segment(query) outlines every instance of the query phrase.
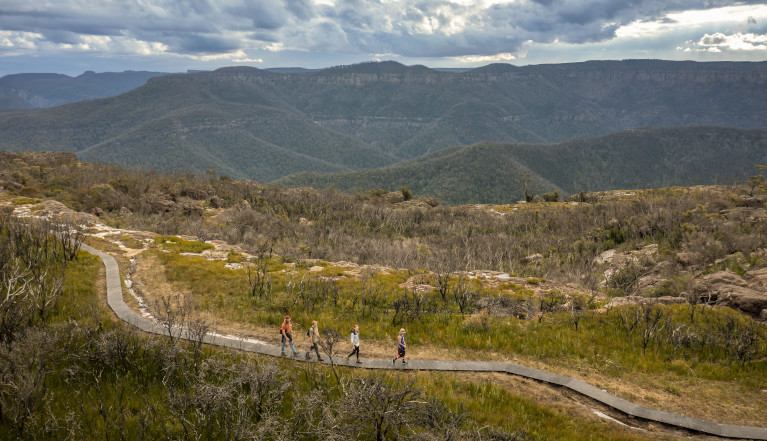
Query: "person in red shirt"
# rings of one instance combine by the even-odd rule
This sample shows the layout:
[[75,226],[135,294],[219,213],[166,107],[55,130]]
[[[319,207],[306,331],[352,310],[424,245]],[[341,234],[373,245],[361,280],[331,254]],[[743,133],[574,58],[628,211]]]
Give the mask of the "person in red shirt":
[[292,337],[292,331],[291,320],[290,316],[285,316],[284,322],[280,328],[281,340],[282,340],[281,353],[282,356],[286,356],[285,351],[286,339],[289,343],[294,357],[295,357],[297,353],[295,349]]

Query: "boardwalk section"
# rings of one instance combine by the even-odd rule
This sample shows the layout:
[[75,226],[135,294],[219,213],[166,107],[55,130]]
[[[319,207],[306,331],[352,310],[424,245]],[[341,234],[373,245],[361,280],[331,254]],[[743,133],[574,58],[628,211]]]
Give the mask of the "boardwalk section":
[[[456,372],[495,372],[506,373],[564,387],[583,395],[628,415],[649,421],[661,423],[702,433],[728,438],[767,440],[767,428],[722,424],[640,406],[615,396],[597,387],[569,377],[506,362],[456,361],[428,360],[411,360],[407,364],[393,363],[389,360],[361,359],[362,363],[346,363],[346,358],[338,356],[333,358],[332,363],[343,366],[370,369],[447,371]],[[155,322],[140,316],[128,307],[124,300],[118,264],[112,256],[94,248],[83,244],[82,249],[101,258],[106,268],[107,303],[120,319],[146,332],[161,335],[167,335],[167,330]],[[280,347],[257,343],[234,337],[206,335],[203,340],[207,344],[223,346],[239,350],[277,357],[281,356]],[[293,359],[298,362],[307,362],[303,355]],[[185,331],[180,331],[181,338],[191,339]],[[330,365],[331,361],[326,357],[322,363]]]

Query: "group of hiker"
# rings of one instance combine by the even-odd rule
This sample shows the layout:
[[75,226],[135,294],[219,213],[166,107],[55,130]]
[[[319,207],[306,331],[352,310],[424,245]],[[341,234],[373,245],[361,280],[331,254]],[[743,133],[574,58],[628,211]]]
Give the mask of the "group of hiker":
[[[291,317],[286,315],[283,323],[280,328],[281,342],[281,356],[286,356],[285,349],[288,342],[294,358],[298,355],[294,345],[292,331]],[[319,352],[320,336],[318,326],[318,322],[315,320],[305,334],[309,337],[310,346],[306,353],[305,358],[309,360],[312,349],[315,353],[318,361],[324,361]],[[355,324],[350,335],[350,342],[352,346],[352,351],[346,358],[347,364],[352,356],[356,355],[356,363],[362,363],[359,358],[360,352],[359,346],[360,342],[359,334],[360,330],[359,326]],[[405,329],[401,328],[397,337],[397,357],[392,359],[393,365],[397,360],[401,359],[403,364],[407,363],[405,358],[407,345],[405,341]]]

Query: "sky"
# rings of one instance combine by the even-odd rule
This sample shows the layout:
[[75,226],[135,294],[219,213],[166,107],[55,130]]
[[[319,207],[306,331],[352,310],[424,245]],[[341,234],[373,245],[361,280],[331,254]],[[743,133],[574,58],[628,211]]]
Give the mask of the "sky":
[[88,70],[97,72],[135,70],[178,72],[242,65],[264,68],[285,67],[319,68],[390,59],[408,65],[467,68],[500,62],[521,65],[573,62],[592,60],[650,59],[713,61],[767,61],[767,1],[694,0],[152,0],[0,0],[0,75],[28,72],[50,72],[78,75]]

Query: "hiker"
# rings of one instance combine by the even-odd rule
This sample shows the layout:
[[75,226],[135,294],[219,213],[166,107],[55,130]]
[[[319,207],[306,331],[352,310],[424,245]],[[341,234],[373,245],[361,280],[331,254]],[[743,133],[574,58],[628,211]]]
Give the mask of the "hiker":
[[359,326],[355,324],[351,333],[351,343],[353,347],[353,352],[346,357],[347,365],[351,356],[356,354],[356,363],[363,363],[359,359]]
[[393,365],[396,361],[396,360],[401,358],[403,364],[407,364],[407,361],[405,360],[405,356],[407,345],[405,341],[405,329],[401,328],[397,337],[398,343],[397,347],[398,351],[398,356],[392,360]]
[[313,348],[317,356],[318,361],[324,361],[320,355],[318,350],[320,339],[320,334],[318,328],[318,323],[316,320],[312,322],[312,325],[307,332],[308,337],[309,335],[311,346],[306,353],[306,357],[307,361],[310,357],[310,353]]
[[289,315],[286,315],[283,323],[280,328],[281,340],[282,343],[281,348],[281,354],[283,357],[286,356],[285,349],[286,343],[286,339],[289,343],[294,358],[297,354],[296,349],[295,349],[292,337],[292,330],[291,319]]

